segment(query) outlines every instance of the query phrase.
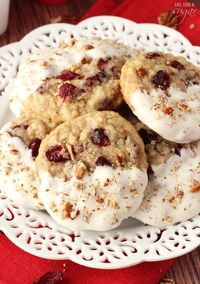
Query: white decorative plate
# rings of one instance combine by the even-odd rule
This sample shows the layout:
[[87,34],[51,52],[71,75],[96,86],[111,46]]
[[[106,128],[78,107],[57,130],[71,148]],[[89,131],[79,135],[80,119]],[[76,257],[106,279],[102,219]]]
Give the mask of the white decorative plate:
[[[6,234],[9,239],[19,247],[28,252],[37,256],[50,259],[69,259],[75,262],[89,267],[109,269],[114,268],[121,268],[137,264],[144,261],[157,261],[176,257],[184,254],[194,249],[200,245],[200,215],[193,218],[183,223],[169,227],[163,231],[157,228],[149,226],[145,226],[141,223],[132,219],[128,219],[117,229],[107,232],[92,232],[88,231],[80,232],[72,232],[65,229],[58,225],[44,212],[39,212],[19,207],[5,195],[0,188],[0,229]],[[121,18],[104,16],[106,17],[99,17],[91,18],[82,22],[76,26],[65,24],[54,24],[43,26],[33,31],[24,37],[20,42],[8,45],[0,49],[0,89],[4,89],[10,79],[16,75],[17,69],[21,59],[41,48],[57,46],[60,41],[68,41],[72,35],[77,38],[84,36],[93,36],[114,39],[132,47],[141,48],[147,50],[158,50],[184,56],[193,63],[200,66],[200,47],[193,47],[190,42],[179,33],[173,30],[163,26],[152,24],[136,24],[132,22]],[[0,123],[2,125],[11,118],[8,108],[8,99],[4,94],[0,99],[1,110],[0,113]]]

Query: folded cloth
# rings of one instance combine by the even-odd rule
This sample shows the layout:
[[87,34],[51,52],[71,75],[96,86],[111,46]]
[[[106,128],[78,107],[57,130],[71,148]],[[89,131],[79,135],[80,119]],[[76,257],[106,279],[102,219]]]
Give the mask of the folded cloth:
[[115,270],[99,270],[85,267],[74,263],[70,261],[61,261],[47,260],[33,256],[16,247],[13,243],[8,240],[4,234],[0,233],[0,284],[31,284],[42,275],[51,270],[57,269],[64,272],[64,279],[61,283],[78,284],[82,283],[87,284],[105,284],[109,283],[116,284],[156,284],[158,281],[169,268],[172,262],[172,260],[155,263],[143,263],[132,267]]
[[[64,272],[64,279],[63,283],[77,284],[81,283],[88,284],[105,284],[109,283],[116,284],[125,284],[129,283],[134,284],[156,284],[169,268],[174,260],[147,263],[143,263],[132,267],[115,270],[101,270],[93,269],[81,266],[70,261],[61,261],[45,260],[31,255],[18,248],[7,239],[4,234],[0,233],[0,284],[25,284],[31,283],[45,273],[50,270],[58,269]],[[160,13],[175,9],[179,16],[179,21],[178,30],[182,33],[195,45],[200,45],[200,10],[189,2],[184,0],[178,0],[177,2],[173,0],[167,0],[163,1],[157,0],[126,0],[122,1],[118,0],[97,0],[93,6],[84,17],[84,19],[92,16],[101,15],[107,15],[120,16],[134,21],[140,23],[157,23],[157,18]]]
[[175,1],[173,0],[164,0],[166,1],[154,0],[150,1],[146,0],[107,0],[109,1],[101,0],[97,0],[90,10],[86,13],[83,19],[85,19],[92,16],[105,15],[120,16],[134,21],[138,23],[158,23],[157,20],[158,16],[162,13],[170,10],[175,11],[178,15],[179,19],[178,30],[180,32],[190,40],[193,45],[200,45],[200,8],[194,5],[192,1],[180,0]]

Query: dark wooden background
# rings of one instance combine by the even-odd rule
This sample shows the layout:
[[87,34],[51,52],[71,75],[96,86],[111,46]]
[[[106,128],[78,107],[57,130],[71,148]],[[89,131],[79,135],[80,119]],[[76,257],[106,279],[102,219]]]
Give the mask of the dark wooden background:
[[[65,15],[69,15],[69,21],[74,20],[70,15],[78,16],[82,16],[96,0],[69,0],[68,4],[56,5],[48,5],[42,4],[34,0],[11,0],[10,16],[9,21],[8,29],[4,35],[0,36],[0,46],[13,42],[20,40],[24,35],[33,29],[42,25],[50,23],[50,18]],[[169,271],[164,278],[162,283],[177,284],[200,284],[200,246],[199,248],[188,254],[177,259],[175,263]]]

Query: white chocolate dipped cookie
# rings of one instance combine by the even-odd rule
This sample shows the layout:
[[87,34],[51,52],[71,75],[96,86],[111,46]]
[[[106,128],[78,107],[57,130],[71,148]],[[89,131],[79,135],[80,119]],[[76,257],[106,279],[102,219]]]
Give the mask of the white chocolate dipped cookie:
[[120,105],[123,99],[120,91],[119,82],[120,71],[122,66],[126,60],[135,54],[134,50],[110,40],[92,39],[84,38],[80,40],[72,39],[69,45],[63,44],[56,48],[49,48],[43,49],[32,55],[20,64],[17,76],[7,89],[10,94],[10,107],[14,114],[18,116],[26,111],[36,112],[40,117],[45,115],[45,119],[49,117],[54,121],[62,122],[68,119],[74,118],[88,111],[95,110],[114,109]]
[[178,222],[182,222],[199,214],[200,212],[200,141],[187,144],[181,144],[173,143],[163,139],[155,133],[149,130],[146,131],[143,129],[138,132],[142,135],[145,146],[148,161],[150,165],[149,179],[144,198],[140,207],[134,214],[134,217],[147,224],[163,228]]
[[146,125],[164,138],[171,141],[179,143],[188,143],[200,139],[200,69],[188,62],[182,57],[176,57],[170,54],[166,54],[159,52],[151,52],[149,53],[142,53],[138,55],[136,59],[128,61],[122,68],[120,82],[124,99],[130,107],[135,115]]
[[16,120],[5,125],[1,131],[0,136],[0,181],[1,187],[15,203],[26,207],[39,210],[44,209],[42,202],[38,196],[38,190],[40,182],[35,163],[35,159],[38,153],[41,141],[49,132],[50,128],[44,122],[39,119],[32,119],[24,116]]
[[40,176],[42,181],[39,192],[40,197],[43,201],[46,209],[54,220],[67,228],[73,230],[95,230],[100,231],[109,230],[116,227],[125,219],[132,215],[140,205],[147,182],[147,175],[146,170],[147,166],[143,143],[133,126],[119,115],[110,111],[104,111],[100,112],[95,112],[79,117],[72,121],[68,121],[59,126],[48,136],[42,142],[36,162],[38,167]]

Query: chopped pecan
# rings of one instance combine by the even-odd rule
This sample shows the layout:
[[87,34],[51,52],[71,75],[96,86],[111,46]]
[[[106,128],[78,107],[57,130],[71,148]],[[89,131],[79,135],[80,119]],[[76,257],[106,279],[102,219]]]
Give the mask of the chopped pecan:
[[85,46],[85,50],[89,50],[94,48],[94,46],[90,44],[89,44]]
[[181,103],[178,104],[178,108],[183,111],[189,110],[188,109],[188,105],[184,103],[179,102]]
[[74,160],[75,158],[73,150],[73,147],[69,144],[66,143],[66,147],[69,153],[71,160]]
[[86,173],[87,168],[85,164],[81,161],[78,161],[77,166],[76,164],[75,175],[77,179],[82,179],[84,175],[85,171]]
[[116,165],[119,166],[123,163],[125,157],[124,156],[121,152],[120,154],[117,154],[116,159]]
[[172,108],[168,106],[164,106],[163,109],[162,109],[165,114],[170,115],[173,113],[173,109]]
[[70,218],[71,210],[72,210],[72,206],[68,201],[65,205],[64,213],[65,217],[66,218]]
[[117,202],[113,200],[109,200],[109,206],[114,209],[120,208],[119,207],[119,206]]
[[190,191],[193,193],[199,192],[200,190],[200,182],[196,182],[192,187]]

